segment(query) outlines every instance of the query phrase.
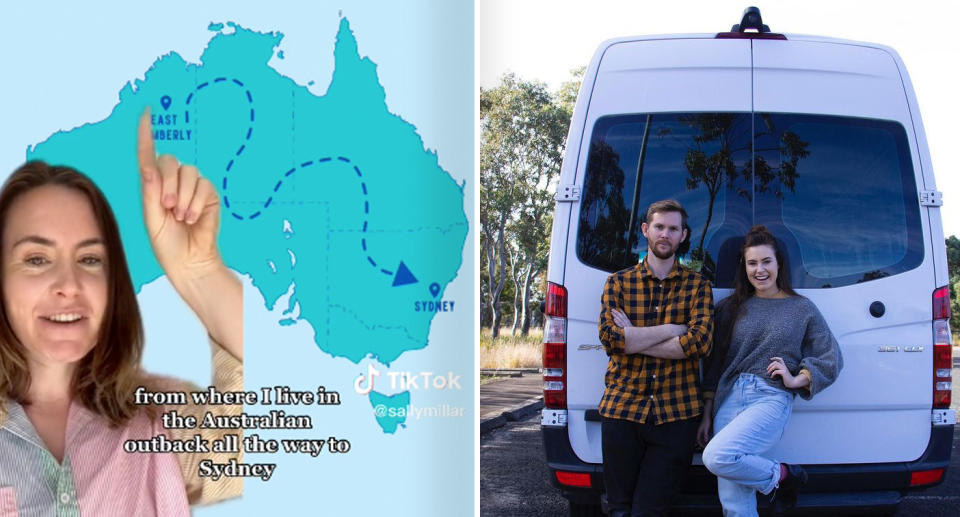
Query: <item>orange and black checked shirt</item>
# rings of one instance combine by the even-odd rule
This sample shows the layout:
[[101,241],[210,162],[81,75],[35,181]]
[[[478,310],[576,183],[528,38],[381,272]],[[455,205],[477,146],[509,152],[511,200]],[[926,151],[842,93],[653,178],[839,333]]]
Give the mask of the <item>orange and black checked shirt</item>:
[[[703,276],[675,263],[668,276],[660,281],[644,261],[635,266],[610,275],[606,282],[602,298],[602,310],[599,322],[599,336],[609,357],[604,393],[599,408],[600,415],[610,418],[657,424],[693,418],[701,414],[702,404],[699,383],[699,359],[708,354],[712,340],[712,322],[713,302],[711,285]],[[635,326],[645,327],[671,323],[687,325],[689,331],[678,339],[686,358],[677,360],[625,353],[624,331],[614,323],[612,310],[619,307]]]

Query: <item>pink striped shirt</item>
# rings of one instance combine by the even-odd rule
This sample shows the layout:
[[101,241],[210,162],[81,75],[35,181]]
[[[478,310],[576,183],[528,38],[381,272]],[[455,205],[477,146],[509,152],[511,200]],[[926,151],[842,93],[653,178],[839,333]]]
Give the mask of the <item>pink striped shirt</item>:
[[[190,516],[190,504],[211,502],[241,495],[242,485],[239,478],[222,478],[217,482],[198,476],[197,463],[206,457],[222,463],[231,458],[242,461],[239,453],[126,453],[123,444],[129,440],[148,440],[163,434],[174,440],[189,440],[195,433],[210,441],[223,437],[224,431],[198,429],[170,431],[163,428],[159,417],[152,419],[143,410],[121,428],[111,428],[107,420],[76,403],[70,407],[66,426],[64,460],[59,464],[41,440],[19,402],[4,401],[6,412],[0,411],[0,517],[82,516]],[[242,390],[242,364],[218,345],[213,343],[214,385],[222,391]],[[216,415],[240,413],[241,406],[217,406],[190,405],[175,407],[179,414],[201,416],[208,411]],[[146,384],[152,389],[192,391],[199,388],[168,379],[146,378]]]
[[68,439],[66,451],[71,456],[76,490],[83,515],[190,516],[184,480],[176,455],[172,453],[128,453],[123,450],[123,443],[131,439],[149,439],[164,432],[159,419],[152,420],[142,411],[124,427],[111,430],[103,419],[74,403],[68,423]]

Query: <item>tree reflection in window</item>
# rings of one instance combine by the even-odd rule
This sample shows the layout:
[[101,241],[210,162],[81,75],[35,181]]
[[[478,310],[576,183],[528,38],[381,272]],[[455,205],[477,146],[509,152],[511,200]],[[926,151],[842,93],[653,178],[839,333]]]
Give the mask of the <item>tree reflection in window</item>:
[[619,115],[599,119],[594,125],[581,200],[577,253],[583,263],[611,272],[632,266],[647,250],[640,229],[648,204],[669,197],[680,201],[689,212],[688,264],[708,276],[719,287],[731,287],[743,236],[753,224],[765,224],[784,246],[790,262],[790,274],[795,287],[822,288],[878,279],[916,267],[924,256],[915,181],[905,129],[897,122],[822,115],[774,113],[688,113]]

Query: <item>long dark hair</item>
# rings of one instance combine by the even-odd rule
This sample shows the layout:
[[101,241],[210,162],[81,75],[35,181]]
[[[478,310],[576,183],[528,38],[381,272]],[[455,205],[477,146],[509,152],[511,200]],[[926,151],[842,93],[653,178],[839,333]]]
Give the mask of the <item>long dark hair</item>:
[[797,295],[791,285],[787,255],[783,253],[775,237],[762,225],[754,225],[746,235],[740,251],[739,260],[734,280],[734,291],[730,296],[728,300],[724,300],[726,319],[730,323],[724,325],[725,329],[722,342],[726,343],[729,339],[734,323],[742,316],[741,311],[744,302],[755,294],[755,289],[747,277],[746,268],[745,251],[749,248],[764,245],[769,246],[773,249],[778,266],[776,284],[779,289],[785,293],[792,296]]
[[[108,295],[97,344],[78,364],[73,381],[74,393],[83,406],[106,419],[113,425],[120,425],[132,417],[137,409],[133,402],[132,393],[141,381],[140,363],[143,347],[143,329],[135,292],[127,265],[116,219],[104,195],[88,177],[69,167],[48,165],[40,161],[31,161],[14,171],[0,190],[0,243],[5,229],[4,224],[8,211],[16,199],[34,189],[48,185],[63,187],[79,192],[87,198],[102,235],[107,257]],[[27,393],[32,380],[22,346],[11,327],[6,309],[0,302],[0,405],[5,400],[13,400],[28,405]],[[4,277],[0,274],[0,291]]]

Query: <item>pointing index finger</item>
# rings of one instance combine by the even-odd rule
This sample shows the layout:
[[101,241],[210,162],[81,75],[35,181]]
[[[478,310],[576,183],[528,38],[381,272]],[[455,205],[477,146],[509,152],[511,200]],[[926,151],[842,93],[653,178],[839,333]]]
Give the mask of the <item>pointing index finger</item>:
[[157,173],[156,164],[156,156],[151,124],[150,120],[151,116],[149,105],[143,112],[140,118],[138,126],[137,147],[137,153],[139,169],[141,174],[141,179],[146,182],[151,182],[155,178]]

